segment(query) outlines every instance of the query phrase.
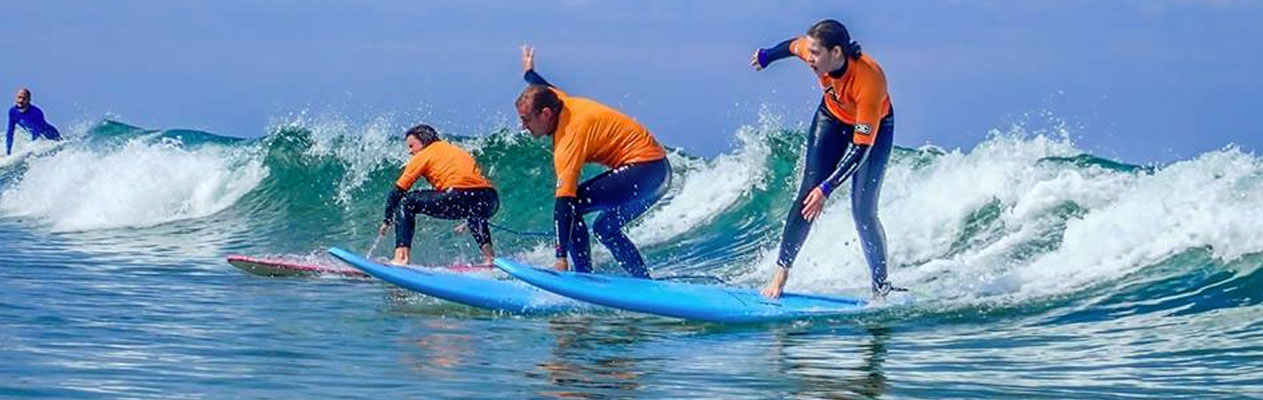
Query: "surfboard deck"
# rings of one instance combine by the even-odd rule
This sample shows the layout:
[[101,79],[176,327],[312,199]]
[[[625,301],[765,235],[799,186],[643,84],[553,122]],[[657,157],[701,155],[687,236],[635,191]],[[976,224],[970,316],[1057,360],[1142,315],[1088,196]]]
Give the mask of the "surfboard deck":
[[242,255],[228,255],[225,260],[231,265],[252,274],[270,277],[310,277],[324,275],[335,275],[359,278],[368,278],[368,275],[356,269],[338,266],[331,266],[312,263],[302,263],[279,259],[256,258]]
[[619,309],[682,319],[721,323],[757,323],[843,315],[857,312],[867,306],[867,301],[856,298],[787,293],[774,300],[763,297],[759,292],[748,289],[692,283],[661,281],[571,272],[563,272],[533,267],[510,260],[500,258],[495,261],[496,266],[513,276],[542,289],[574,299]]
[[[241,255],[228,255],[225,260],[230,264],[244,271],[257,275],[271,277],[310,277],[326,275],[341,276],[356,278],[369,278],[369,275],[355,268],[339,265],[307,261],[296,261],[279,257],[267,258],[260,258]],[[475,265],[462,263],[436,267],[410,266],[420,268],[441,268],[461,273],[470,272],[488,271],[495,268],[489,265]]]
[[463,274],[439,269],[389,266],[368,259],[358,254],[332,246],[327,252],[370,276],[416,292],[454,302],[486,309],[523,314],[541,314],[566,312],[589,308],[589,305],[544,291],[518,281],[497,279],[483,274]]

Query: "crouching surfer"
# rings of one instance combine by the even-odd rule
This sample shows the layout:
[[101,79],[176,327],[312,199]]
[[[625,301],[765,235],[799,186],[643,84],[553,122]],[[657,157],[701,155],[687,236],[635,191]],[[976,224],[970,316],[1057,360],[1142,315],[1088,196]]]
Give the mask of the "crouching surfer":
[[[392,263],[400,265],[409,264],[415,228],[415,218],[418,213],[441,219],[464,221],[464,226],[473,237],[480,249],[485,263],[490,265],[495,257],[488,221],[499,209],[498,193],[483,174],[472,155],[463,149],[440,139],[434,128],[423,124],[409,129],[405,134],[405,143],[412,157],[405,166],[402,173],[388,194],[383,222],[379,230],[381,236],[393,225],[395,229],[396,246]],[[409,190],[420,178],[424,178],[434,188],[421,190]]]

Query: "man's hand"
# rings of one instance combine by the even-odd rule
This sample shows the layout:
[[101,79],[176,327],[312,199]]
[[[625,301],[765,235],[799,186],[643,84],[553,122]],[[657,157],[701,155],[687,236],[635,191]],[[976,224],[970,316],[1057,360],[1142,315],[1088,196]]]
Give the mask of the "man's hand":
[[561,258],[557,258],[554,267],[555,270],[560,271],[568,271],[569,269],[567,258],[563,257]]
[[534,48],[528,45],[522,45],[522,67],[524,73],[528,71],[533,70],[534,66]]

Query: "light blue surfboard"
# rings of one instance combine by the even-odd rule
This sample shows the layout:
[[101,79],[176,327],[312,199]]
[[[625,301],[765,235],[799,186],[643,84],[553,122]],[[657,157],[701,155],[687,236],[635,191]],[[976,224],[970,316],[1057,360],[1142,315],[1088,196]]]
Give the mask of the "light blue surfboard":
[[768,299],[753,290],[711,285],[630,278],[540,269],[502,258],[495,260],[495,265],[515,277],[542,289],[578,300],[620,309],[683,319],[723,323],[751,323],[799,319],[850,314],[863,309],[867,303],[864,299],[786,293],[776,300]]
[[328,251],[331,255],[372,276],[387,282],[427,295],[480,308],[526,314],[557,313],[591,307],[580,302],[543,291],[517,281],[503,280],[472,274],[464,274],[436,269],[390,266],[375,262],[355,253],[332,246]]

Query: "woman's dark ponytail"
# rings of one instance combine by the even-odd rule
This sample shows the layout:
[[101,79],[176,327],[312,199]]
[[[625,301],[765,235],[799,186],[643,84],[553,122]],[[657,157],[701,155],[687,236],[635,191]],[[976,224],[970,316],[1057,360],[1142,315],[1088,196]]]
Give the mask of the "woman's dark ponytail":
[[862,54],[861,45],[856,41],[851,41],[844,50],[844,52],[848,58],[854,59],[859,58]]

